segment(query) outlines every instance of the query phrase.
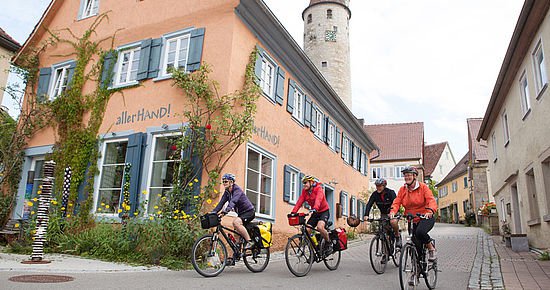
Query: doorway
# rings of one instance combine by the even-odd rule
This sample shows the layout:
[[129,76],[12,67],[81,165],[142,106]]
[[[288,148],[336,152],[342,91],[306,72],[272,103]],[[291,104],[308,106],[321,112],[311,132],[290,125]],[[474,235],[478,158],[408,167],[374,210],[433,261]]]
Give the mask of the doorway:
[[325,185],[325,194],[327,202],[329,206],[329,213],[330,211],[329,221],[331,221],[334,225],[335,217],[335,213],[334,194],[334,188],[333,188],[329,186]]
[[519,205],[519,200],[518,193],[517,184],[514,183],[511,187],[512,210],[513,227],[515,233],[519,234],[522,233],[521,220]]

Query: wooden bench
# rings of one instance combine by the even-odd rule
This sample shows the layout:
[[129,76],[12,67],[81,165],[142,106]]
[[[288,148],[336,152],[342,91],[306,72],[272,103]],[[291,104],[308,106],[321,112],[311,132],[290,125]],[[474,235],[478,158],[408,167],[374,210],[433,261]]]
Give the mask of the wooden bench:
[[7,242],[10,243],[22,237],[23,233],[23,221],[18,219],[10,219],[6,224],[0,231],[0,235],[4,237]]

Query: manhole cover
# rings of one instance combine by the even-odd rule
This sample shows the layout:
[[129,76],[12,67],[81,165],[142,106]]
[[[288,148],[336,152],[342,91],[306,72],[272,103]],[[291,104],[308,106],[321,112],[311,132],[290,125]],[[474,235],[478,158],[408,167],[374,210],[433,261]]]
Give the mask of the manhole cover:
[[55,275],[22,275],[18,276],[14,276],[9,278],[9,280],[13,282],[34,283],[59,283],[73,281],[74,279],[75,278],[69,276]]

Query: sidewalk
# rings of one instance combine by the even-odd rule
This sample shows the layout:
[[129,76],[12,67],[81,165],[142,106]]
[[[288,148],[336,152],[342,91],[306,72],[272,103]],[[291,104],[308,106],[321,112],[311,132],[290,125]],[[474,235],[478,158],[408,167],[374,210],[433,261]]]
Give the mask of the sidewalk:
[[502,275],[504,280],[504,285],[507,290],[526,289],[550,289],[550,261],[541,261],[537,260],[538,255],[530,252],[523,252],[517,253],[506,247],[502,241],[500,236],[493,236],[494,245],[500,261]]

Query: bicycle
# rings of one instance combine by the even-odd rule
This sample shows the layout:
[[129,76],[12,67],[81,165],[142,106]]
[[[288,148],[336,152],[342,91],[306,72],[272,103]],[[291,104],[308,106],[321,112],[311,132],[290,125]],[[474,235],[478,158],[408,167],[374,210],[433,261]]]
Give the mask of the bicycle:
[[[437,281],[437,275],[438,271],[437,266],[437,261],[429,261],[427,258],[427,248],[423,245],[416,246],[416,237],[413,230],[413,221],[414,217],[411,213],[406,216],[408,231],[407,243],[402,247],[399,267],[400,271],[399,274],[401,289],[416,289],[416,287],[419,283],[419,279],[423,276],[428,289],[435,289]],[[421,218],[425,218],[426,217],[420,214],[415,215]],[[435,240],[430,241],[435,245]]]
[[[200,274],[205,277],[214,277],[220,274],[224,270],[226,266],[233,266],[242,257],[247,268],[252,272],[261,272],[267,267],[270,257],[270,248],[262,246],[261,237],[257,237],[251,229],[259,224],[253,221],[246,227],[252,239],[256,241],[254,245],[251,249],[244,249],[245,244],[244,239],[239,233],[234,230],[221,225],[221,217],[216,214],[207,214],[201,217],[201,226],[204,228],[211,228],[216,227],[214,231],[199,238],[193,245],[191,258],[194,269]],[[233,256],[228,258],[226,244],[230,247],[233,252]],[[238,237],[238,240],[234,237]]]
[[386,266],[390,258],[391,257],[395,266],[399,267],[398,259],[400,251],[400,248],[395,246],[396,239],[390,224],[390,217],[382,217],[377,219],[368,219],[369,222],[379,222],[378,230],[375,236],[371,241],[370,246],[370,260],[373,270],[378,274],[382,274],[385,272]]
[[[285,259],[287,266],[291,273],[298,277],[302,277],[308,274],[311,269],[313,262],[319,263],[319,262],[323,261],[326,267],[332,271],[337,269],[339,265],[341,257],[341,250],[335,249],[336,245],[332,242],[326,246],[333,246],[333,251],[329,255],[325,255],[326,249],[320,249],[322,237],[312,226],[305,223],[305,217],[310,214],[300,213],[288,215],[289,223],[292,226],[300,226],[300,233],[296,234],[289,238],[285,248]],[[324,228],[328,231],[330,226],[332,225],[332,222],[327,222]],[[313,234],[311,237],[306,228],[311,228]]]

